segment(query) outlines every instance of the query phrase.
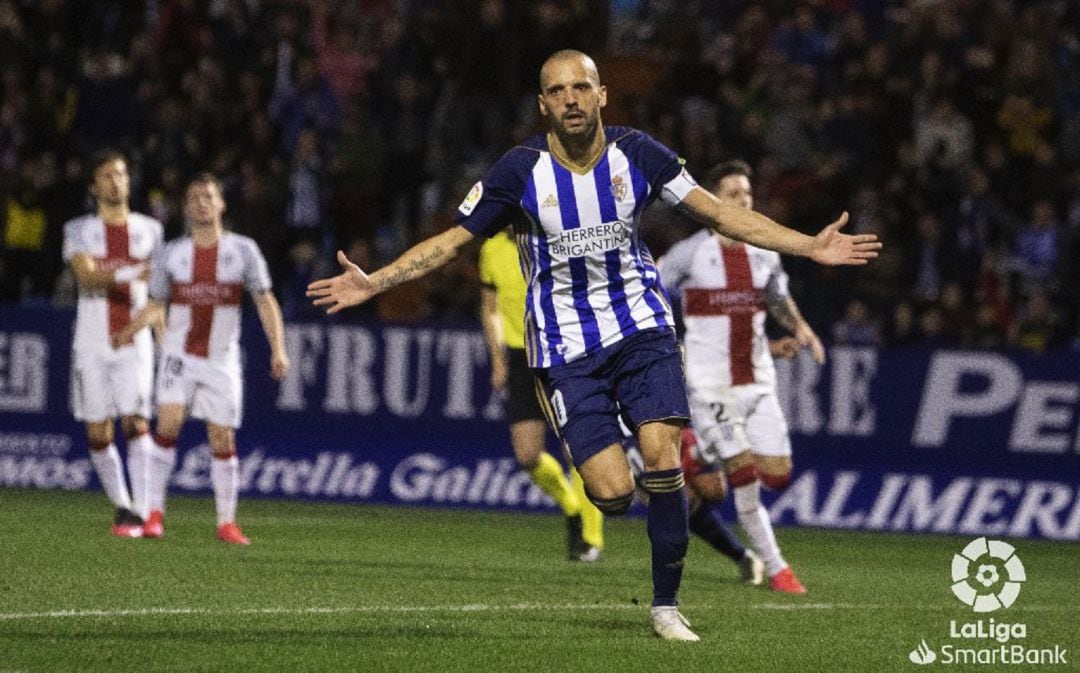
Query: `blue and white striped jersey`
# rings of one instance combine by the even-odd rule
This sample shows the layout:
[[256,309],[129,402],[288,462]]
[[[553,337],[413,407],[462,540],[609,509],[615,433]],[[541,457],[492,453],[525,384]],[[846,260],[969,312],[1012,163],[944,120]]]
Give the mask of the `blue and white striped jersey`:
[[644,207],[658,197],[675,206],[696,186],[674,152],[640,131],[624,127],[604,127],[607,149],[591,169],[581,174],[564,166],[551,154],[545,133],[535,136],[506,153],[472,189],[460,207],[456,221],[476,236],[491,237],[510,223],[514,226],[521,265],[528,288],[526,300],[526,345],[530,367],[545,368],[569,362],[613,344],[642,329],[674,326],[673,316],[652,255],[640,240],[637,225]]

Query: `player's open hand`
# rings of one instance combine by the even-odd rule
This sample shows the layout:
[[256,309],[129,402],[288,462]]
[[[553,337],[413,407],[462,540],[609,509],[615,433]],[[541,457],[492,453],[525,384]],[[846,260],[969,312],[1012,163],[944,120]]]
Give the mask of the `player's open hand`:
[[314,305],[327,307],[327,314],[334,314],[345,308],[358,305],[367,301],[376,293],[368,275],[356,265],[350,262],[344,252],[339,250],[336,258],[343,269],[342,273],[334,277],[315,281],[308,285],[306,296],[312,298]]
[[814,331],[804,322],[795,330],[795,338],[800,346],[809,349],[815,362],[819,365],[823,365],[826,358],[825,350],[822,343]]
[[878,257],[878,251],[882,246],[876,235],[870,234],[850,235],[841,233],[840,229],[848,223],[848,213],[844,212],[839,219],[826,227],[814,237],[809,257],[822,265],[866,265],[870,259]]
[[778,359],[790,359],[796,356],[800,347],[798,340],[793,337],[784,337],[768,341],[771,357]]

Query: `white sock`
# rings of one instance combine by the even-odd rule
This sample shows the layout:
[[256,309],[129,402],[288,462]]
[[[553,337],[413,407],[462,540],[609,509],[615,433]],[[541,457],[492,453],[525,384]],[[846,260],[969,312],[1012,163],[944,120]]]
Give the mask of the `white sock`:
[[224,460],[213,456],[211,468],[211,477],[215,498],[218,526],[235,521],[238,497],[238,484],[239,462],[237,457],[234,455]]
[[106,449],[97,451],[91,449],[90,456],[92,464],[107,496],[115,507],[120,508],[131,509],[132,505],[128,491],[119,454],[115,444],[110,443]]
[[768,576],[772,577],[784,569],[787,565],[781,554],[775,538],[769,515],[760,500],[760,482],[756,479],[751,483],[733,488],[734,499],[739,521],[750,538],[752,544],[762,558]]
[[175,448],[162,448],[155,443],[151,445],[150,456],[151,466],[148,483],[148,504],[149,510],[165,511],[165,503],[168,484],[176,462],[177,457]]
[[144,519],[148,516],[150,510],[149,501],[149,473],[151,462],[152,441],[148,433],[143,433],[135,437],[128,439],[127,452],[129,481],[130,479],[133,511]]

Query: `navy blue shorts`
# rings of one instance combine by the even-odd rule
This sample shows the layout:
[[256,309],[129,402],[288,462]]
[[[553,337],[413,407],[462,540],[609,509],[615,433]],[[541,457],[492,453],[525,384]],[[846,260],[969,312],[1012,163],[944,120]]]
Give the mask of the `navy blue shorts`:
[[637,332],[613,345],[568,363],[536,372],[546,394],[550,421],[564,443],[576,467],[607,447],[622,441],[623,435],[618,419],[619,414],[635,434],[639,426],[647,422],[668,419],[688,420],[690,416],[681,357],[674,331],[667,328],[655,328]]

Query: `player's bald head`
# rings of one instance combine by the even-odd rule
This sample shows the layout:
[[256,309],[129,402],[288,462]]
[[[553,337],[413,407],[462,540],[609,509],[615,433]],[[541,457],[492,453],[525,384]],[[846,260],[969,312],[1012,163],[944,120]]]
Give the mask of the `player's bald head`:
[[580,63],[593,83],[598,86],[600,82],[597,67],[592,58],[583,52],[571,49],[564,49],[554,53],[545,61],[540,70],[539,80],[540,90],[544,91],[550,73],[555,66],[573,62]]

